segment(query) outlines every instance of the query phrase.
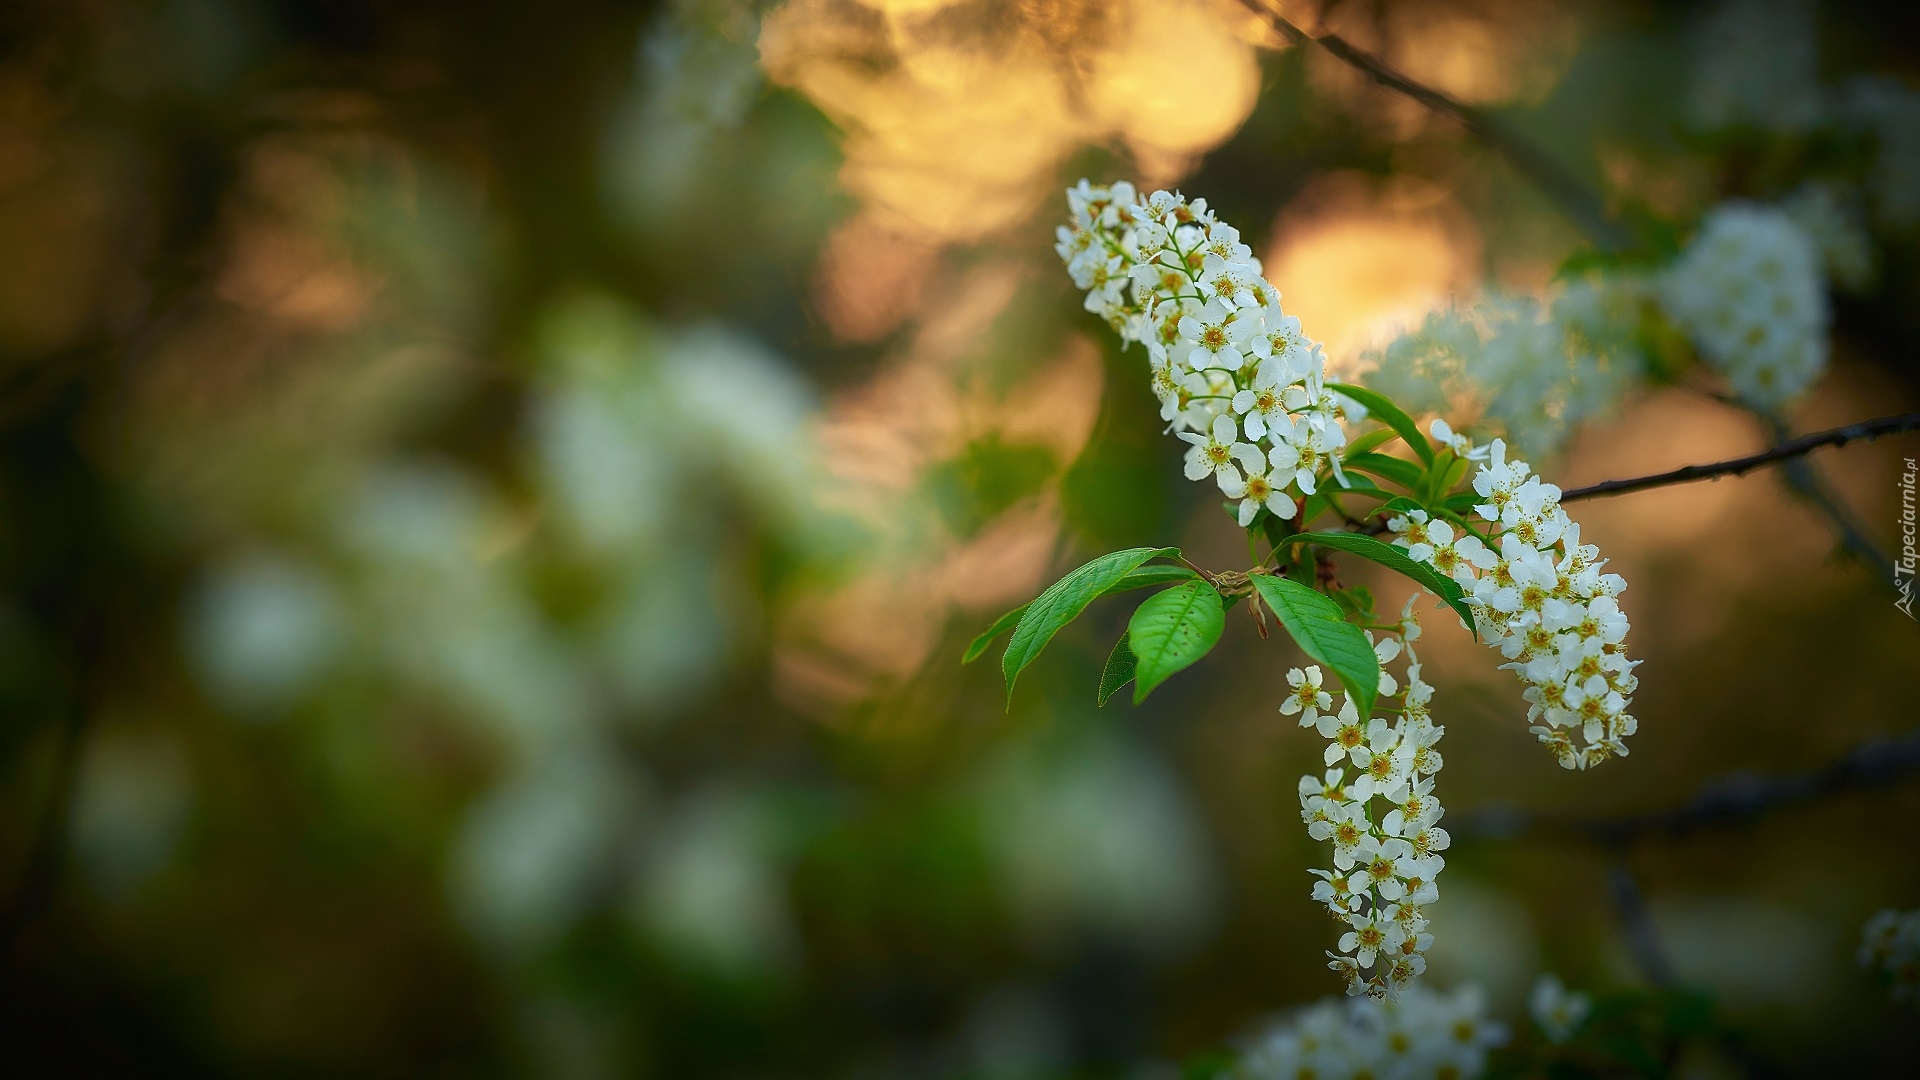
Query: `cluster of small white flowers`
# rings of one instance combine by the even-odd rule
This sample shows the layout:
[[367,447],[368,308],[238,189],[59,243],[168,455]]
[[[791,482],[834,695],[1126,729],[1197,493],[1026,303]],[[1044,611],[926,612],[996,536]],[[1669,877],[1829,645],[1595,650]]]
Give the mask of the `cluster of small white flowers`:
[[1278,294],[1236,229],[1216,219],[1205,203],[1160,190],[1142,200],[1128,182],[1098,188],[1083,180],[1067,193],[1073,221],[1059,228],[1056,248],[1078,286],[1088,290],[1085,308],[1105,318],[1125,342],[1142,341],[1150,356],[1152,385],[1170,429],[1189,444],[1185,472],[1192,481],[1213,478],[1230,499],[1238,499],[1240,524],[1249,525],[1262,508],[1286,520],[1296,515],[1300,494],[1313,495],[1323,468],[1345,486],[1338,456],[1346,441],[1341,418],[1359,419],[1365,411],[1325,387],[1322,349],[1303,334],[1299,320],[1283,313]]
[[1611,410],[1642,377],[1647,363],[1636,339],[1644,286],[1638,279],[1615,276],[1576,280],[1556,289],[1544,302],[1527,297],[1491,295],[1473,305],[1431,313],[1418,328],[1362,356],[1372,364],[1366,384],[1414,412],[1477,412],[1479,426],[1492,427],[1529,454],[1555,451],[1579,423]]
[[1865,925],[1858,958],[1861,965],[1876,972],[1889,983],[1894,998],[1920,1003],[1920,910],[1906,911],[1884,910],[1874,915]]
[[1529,996],[1528,1004],[1530,1016],[1553,1044],[1565,1043],[1583,1027],[1592,1009],[1591,999],[1585,994],[1568,990],[1555,975],[1543,974],[1536,982]]
[[1448,994],[1416,986],[1393,1001],[1325,999],[1289,1015],[1255,1038],[1244,1051],[1233,1074],[1239,1080],[1288,1080],[1308,1076],[1325,1079],[1369,1077],[1415,1080],[1473,1077],[1485,1070],[1489,1051],[1507,1042],[1505,1027],[1486,1018],[1482,994],[1470,984]]
[[1707,362],[1727,375],[1737,395],[1762,409],[1778,409],[1807,387],[1826,368],[1829,314],[1819,252],[1814,243],[1783,209],[1731,200],[1709,213],[1699,232],[1664,277],[1660,300],[1669,315],[1689,336]]
[[[1580,543],[1579,526],[1559,507],[1560,489],[1535,477],[1525,461],[1507,461],[1504,442],[1495,440],[1473,478],[1473,490],[1484,500],[1473,508],[1489,529],[1484,540],[1461,519],[1455,523],[1417,510],[1391,518],[1388,526],[1413,560],[1429,564],[1462,586],[1484,641],[1500,650],[1525,685],[1532,731],[1552,750],[1562,767],[1582,769],[1627,752],[1623,740],[1637,730],[1637,720],[1626,711],[1638,682],[1624,644],[1629,625],[1615,598],[1627,585],[1618,574],[1603,573],[1597,547]],[[1436,435],[1452,435],[1436,422]],[[1482,452],[1463,445],[1466,454]]]
[[[1433,792],[1434,776],[1444,764],[1435,746],[1445,731],[1431,720],[1432,687],[1421,679],[1419,662],[1411,647],[1421,630],[1410,600],[1397,627],[1372,642],[1382,667],[1378,711],[1397,714],[1395,720],[1362,717],[1348,695],[1336,712],[1318,666],[1288,671],[1291,690],[1280,710],[1329,739],[1323,776],[1304,775],[1298,785],[1303,818],[1313,839],[1333,842],[1333,868],[1310,870],[1319,879],[1312,894],[1346,928],[1328,966],[1345,978],[1348,994],[1390,998],[1404,991],[1426,968],[1425,952],[1432,942],[1423,910],[1438,898],[1437,881],[1451,839],[1438,824],[1444,810]],[[1405,690],[1383,665],[1404,656]],[[1386,812],[1375,819],[1376,799]]]

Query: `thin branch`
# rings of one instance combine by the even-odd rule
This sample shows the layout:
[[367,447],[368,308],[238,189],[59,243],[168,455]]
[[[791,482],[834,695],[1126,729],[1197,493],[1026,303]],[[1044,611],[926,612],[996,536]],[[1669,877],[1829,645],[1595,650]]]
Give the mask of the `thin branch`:
[[[1818,509],[1828,518],[1837,540],[1867,566],[1881,583],[1891,589],[1898,589],[1898,579],[1893,561],[1863,529],[1841,499],[1830,489],[1807,460],[1788,460],[1783,467],[1786,487]],[[1777,439],[1785,436],[1786,428],[1777,418],[1761,415]]]
[[1619,850],[1608,870],[1608,889],[1630,954],[1647,979],[1660,988],[1672,988],[1677,981],[1673,966],[1648,907],[1638,878],[1628,862],[1626,850]]
[[1566,491],[1561,496],[1562,502],[1612,495],[1724,476],[1737,476],[1762,466],[1795,458],[1825,446],[1841,446],[1853,441],[1866,441],[1892,434],[1920,430],[1920,413],[1909,413],[1864,421],[1843,427],[1787,440],[1763,452],[1710,464],[1690,465],[1662,473],[1633,478],[1606,481]]
[[1669,809],[1611,818],[1593,818],[1534,813],[1512,806],[1490,806],[1460,815],[1460,822],[1448,831],[1456,838],[1496,840],[1517,839],[1579,841],[1618,850],[1638,842],[1682,839],[1694,833],[1745,826],[1774,811],[1807,802],[1886,787],[1920,773],[1920,729],[1897,737],[1872,739],[1860,743],[1822,767],[1807,772],[1770,776],[1747,772],[1731,773],[1709,781],[1684,802]]
[[1603,250],[1621,250],[1631,245],[1626,230],[1606,216],[1599,198],[1576,176],[1539,147],[1488,114],[1408,76],[1333,33],[1312,35],[1280,14],[1274,0],[1242,0],[1251,11],[1267,20],[1274,30],[1296,45],[1317,45],[1341,61],[1369,76],[1376,84],[1410,98],[1430,110],[1456,120],[1472,135],[1535,184],[1592,243]]

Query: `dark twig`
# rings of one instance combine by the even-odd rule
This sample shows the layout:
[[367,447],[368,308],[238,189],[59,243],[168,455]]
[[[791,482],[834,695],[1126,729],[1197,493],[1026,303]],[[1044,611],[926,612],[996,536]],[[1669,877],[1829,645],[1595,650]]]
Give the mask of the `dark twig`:
[[1297,45],[1318,45],[1336,58],[1369,76],[1375,82],[1461,124],[1469,134],[1499,155],[1536,186],[1599,248],[1618,251],[1631,245],[1625,230],[1605,215],[1599,198],[1578,178],[1540,148],[1484,112],[1409,77],[1335,34],[1312,35],[1280,14],[1274,0],[1242,0],[1251,11],[1267,20],[1275,31]]
[[1562,502],[1612,495],[1724,476],[1738,476],[1759,467],[1777,462],[1786,462],[1824,446],[1841,446],[1853,441],[1864,441],[1898,433],[1920,430],[1920,412],[1867,420],[1839,428],[1786,440],[1766,451],[1710,464],[1690,465],[1662,473],[1639,477],[1606,481],[1565,491],[1560,498]]
[[6,963],[31,927],[44,915],[56,896],[68,861],[67,846],[71,829],[73,804],[91,721],[97,709],[96,694],[102,630],[98,614],[81,614],[72,628],[75,667],[64,680],[66,697],[44,799],[23,866],[0,904],[0,964]]
[[1878,738],[1860,742],[1828,764],[1807,772],[1773,776],[1744,772],[1727,774],[1708,782],[1684,803],[1668,809],[1612,818],[1592,818],[1532,813],[1516,807],[1493,806],[1462,814],[1449,833],[1461,839],[1579,840],[1616,850],[1641,841],[1679,840],[1697,832],[1743,826],[1773,811],[1813,800],[1881,788],[1920,773],[1920,729],[1892,738]]
[[1627,860],[1627,851],[1617,850],[1608,872],[1608,889],[1630,953],[1643,974],[1656,986],[1666,989],[1674,986],[1677,980],[1669,957],[1648,908],[1638,879]]
[[[1827,517],[1837,539],[1871,570],[1878,580],[1890,588],[1898,588],[1893,561],[1889,557],[1858,523],[1844,503],[1826,484],[1807,461],[1793,458],[1782,466],[1787,488],[1818,509]],[[1776,417],[1762,416],[1778,440],[1784,436],[1786,428]],[[1920,420],[1920,414],[1909,414],[1904,418],[1887,418]]]

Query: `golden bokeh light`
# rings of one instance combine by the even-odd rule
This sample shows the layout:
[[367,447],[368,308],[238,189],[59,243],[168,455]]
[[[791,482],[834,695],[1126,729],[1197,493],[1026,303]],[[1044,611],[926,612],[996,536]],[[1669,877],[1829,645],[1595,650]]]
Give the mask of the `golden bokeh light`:
[[[876,212],[897,225],[948,240],[974,240],[1025,218],[1052,190],[1058,165],[1079,146],[1118,138],[1157,176],[1231,135],[1251,110],[1258,88],[1258,71],[1240,8],[1199,2],[1031,3],[952,5],[913,2],[860,5],[847,0],[791,0],[767,17],[760,42],[764,67],[776,82],[796,88],[845,130],[843,184]],[[1169,78],[1164,73],[1166,41],[1181,40],[1181,66],[1208,70],[1206,79]]]
[[1309,186],[1280,213],[1264,268],[1280,290],[1285,311],[1297,317],[1326,345],[1330,370],[1351,374],[1361,350],[1420,320],[1429,311],[1471,288],[1479,279],[1481,241],[1470,217],[1448,193],[1431,183],[1404,175],[1380,182],[1358,173],[1331,173]]

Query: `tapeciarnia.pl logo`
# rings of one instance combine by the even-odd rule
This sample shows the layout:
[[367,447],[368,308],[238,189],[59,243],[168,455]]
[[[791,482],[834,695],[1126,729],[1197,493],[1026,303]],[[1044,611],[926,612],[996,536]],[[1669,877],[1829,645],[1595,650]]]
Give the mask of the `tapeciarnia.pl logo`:
[[1901,553],[1894,566],[1894,584],[1900,595],[1895,605],[1910,618],[1916,618],[1913,607],[1916,564],[1916,517],[1915,494],[1916,467],[1915,458],[1905,458],[1900,481],[1901,497],[1900,531],[1901,535]]

